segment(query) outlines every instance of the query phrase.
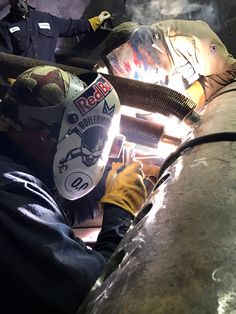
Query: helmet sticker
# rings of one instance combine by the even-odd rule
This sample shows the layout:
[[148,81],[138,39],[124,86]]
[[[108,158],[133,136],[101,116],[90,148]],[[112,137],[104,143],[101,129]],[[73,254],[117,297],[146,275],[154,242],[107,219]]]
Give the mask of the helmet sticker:
[[70,135],[74,133],[75,133],[79,136],[82,137],[85,130],[87,128],[93,125],[102,125],[106,127],[107,128],[109,128],[111,121],[110,119],[105,117],[106,116],[95,115],[94,116],[90,116],[86,118],[85,118],[81,121],[78,122],[77,126],[68,129],[67,134]]
[[107,138],[107,133],[106,129],[100,126],[96,126],[89,128],[82,134],[81,135],[81,143],[80,147],[76,147],[68,151],[65,157],[62,158],[59,162],[59,172],[62,173],[63,169],[67,170],[66,162],[71,161],[71,160],[80,156],[82,157],[82,162],[88,167],[89,167],[95,164],[100,157],[103,151]]
[[102,176],[105,167],[108,160],[111,148],[115,135],[119,132],[120,112],[120,105],[118,97],[112,85],[102,76],[98,75],[96,80],[81,93],[75,90],[71,92],[65,107],[57,148],[56,154],[54,158],[54,176],[56,184],[62,196],[72,200],[83,196],[93,189],[98,183]]
[[104,105],[102,113],[106,114],[110,116],[113,116],[115,109],[115,104],[110,108],[106,101],[104,101]]
[[81,114],[83,116],[89,112],[91,110],[106,97],[107,97],[110,92],[112,91],[112,87],[110,83],[105,79],[101,77],[97,82],[97,83],[93,85],[92,90],[90,89],[85,92],[84,92],[82,96],[74,100],[74,102]]
[[90,128],[85,131],[81,139],[81,143],[80,150],[82,158],[82,162],[88,167],[89,167],[95,164],[100,157],[102,153],[105,146],[105,144],[107,140],[107,132],[103,127],[99,126],[95,126]]
[[83,191],[84,190],[85,190],[92,185],[92,179],[89,175],[82,172],[74,172],[68,176],[65,182],[65,187],[68,192],[73,195]]

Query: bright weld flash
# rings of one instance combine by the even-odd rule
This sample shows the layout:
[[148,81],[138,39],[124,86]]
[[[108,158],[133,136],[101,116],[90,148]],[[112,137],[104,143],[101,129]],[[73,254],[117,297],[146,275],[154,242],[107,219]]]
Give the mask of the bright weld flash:
[[[179,122],[179,119],[174,116],[168,117],[158,113],[153,113],[151,114],[152,118],[152,122],[155,122],[159,124],[164,125],[165,133],[171,136],[179,138],[184,140],[189,134],[191,132],[191,128],[187,125]],[[164,158],[168,157],[170,153],[174,152],[177,148],[177,146],[169,143],[166,143],[162,141],[160,141],[157,146],[155,150],[155,155],[160,158]],[[126,106],[122,106],[121,109],[121,113],[125,115],[135,117],[137,112],[139,113],[146,114],[150,114],[150,112]]]

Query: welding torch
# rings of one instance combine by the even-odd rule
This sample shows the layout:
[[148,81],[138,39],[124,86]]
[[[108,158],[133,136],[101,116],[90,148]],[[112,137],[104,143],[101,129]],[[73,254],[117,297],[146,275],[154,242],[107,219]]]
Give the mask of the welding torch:
[[126,137],[124,135],[120,134],[116,136],[110,156],[111,159],[119,160],[121,164],[117,171],[118,173],[122,171],[126,166],[130,164],[134,161],[136,160],[142,162],[143,167],[142,169],[146,178],[152,177],[155,178],[157,177],[160,169],[160,165],[157,165],[157,158],[154,156],[142,156],[136,155],[135,143],[133,143],[126,141]]

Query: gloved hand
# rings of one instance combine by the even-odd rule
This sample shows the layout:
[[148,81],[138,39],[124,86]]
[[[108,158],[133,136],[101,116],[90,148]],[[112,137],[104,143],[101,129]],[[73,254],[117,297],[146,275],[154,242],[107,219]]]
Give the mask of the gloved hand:
[[142,168],[142,163],[139,161],[135,161],[125,167],[124,167],[122,163],[112,163],[112,168],[109,173],[106,182],[105,191],[104,195],[100,201],[100,205],[107,203],[113,204],[118,206],[122,208],[134,216],[138,212],[140,208],[144,203],[147,196],[147,192],[143,181],[144,175]]
[[195,109],[198,112],[204,105],[206,101],[204,88],[203,87],[199,81],[195,81],[186,91],[186,96],[195,102],[197,106]]
[[7,78],[7,81],[8,85],[11,85],[9,86],[13,85],[16,80],[16,79],[11,78]]
[[99,14],[98,18],[99,16],[100,24],[102,25],[105,21],[111,17],[111,14],[107,11],[103,11]]
[[95,31],[103,24],[105,20],[109,19],[111,16],[111,14],[107,11],[103,11],[98,15],[100,16],[97,16],[93,17],[88,20],[93,30]]

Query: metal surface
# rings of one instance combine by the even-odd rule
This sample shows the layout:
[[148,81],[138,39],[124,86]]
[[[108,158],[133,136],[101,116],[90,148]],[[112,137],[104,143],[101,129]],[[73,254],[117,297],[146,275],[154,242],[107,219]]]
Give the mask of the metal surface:
[[[219,142],[203,144],[187,150],[162,174],[162,183],[157,190],[152,192],[142,210],[109,262],[104,273],[92,289],[85,302],[78,313],[93,314],[102,314],[106,313],[119,314],[170,314],[212,314],[216,313],[227,314],[236,313],[236,252],[235,248],[236,238],[236,182],[235,178],[236,166],[236,142]],[[236,132],[236,108],[235,104],[236,82],[222,90],[223,94],[218,96],[209,103],[198,127],[193,133],[196,137],[219,132]]]
[[120,133],[124,135],[125,135],[127,141],[150,147],[157,148],[157,145],[162,136],[164,132],[164,126],[156,123],[147,121],[142,119],[139,119],[123,115],[121,116],[120,129]]
[[[184,118],[192,120],[192,113],[195,106],[195,103],[181,94],[175,91],[165,87],[128,79],[111,76],[112,75],[103,74],[104,77],[108,79],[115,88],[119,96],[122,105],[125,105],[153,112],[157,112],[167,116],[174,115],[182,121]],[[67,65],[51,63],[39,60],[17,56],[0,52],[0,60],[1,76],[15,78],[24,71],[32,67],[45,64],[57,66],[66,71],[68,71],[77,75],[88,72],[88,70],[72,67]]]

